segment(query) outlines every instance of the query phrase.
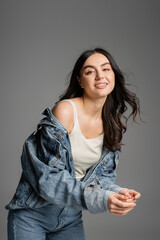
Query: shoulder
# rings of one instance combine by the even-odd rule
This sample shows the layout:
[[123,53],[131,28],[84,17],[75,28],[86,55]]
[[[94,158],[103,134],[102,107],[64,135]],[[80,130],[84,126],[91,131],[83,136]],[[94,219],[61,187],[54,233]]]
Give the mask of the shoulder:
[[72,131],[73,126],[74,122],[73,123],[74,119],[74,115],[73,108],[70,102],[65,101],[61,101],[57,103],[52,109],[52,113],[58,121],[62,123],[65,126],[69,133]]

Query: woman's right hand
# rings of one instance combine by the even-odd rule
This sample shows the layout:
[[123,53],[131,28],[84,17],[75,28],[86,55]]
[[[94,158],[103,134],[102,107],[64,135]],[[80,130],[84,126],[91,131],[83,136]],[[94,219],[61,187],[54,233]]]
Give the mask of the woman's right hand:
[[119,193],[110,193],[108,197],[107,205],[108,209],[111,214],[120,215],[124,215],[131,211],[136,205],[135,202],[125,202],[128,198],[126,196],[118,194]]

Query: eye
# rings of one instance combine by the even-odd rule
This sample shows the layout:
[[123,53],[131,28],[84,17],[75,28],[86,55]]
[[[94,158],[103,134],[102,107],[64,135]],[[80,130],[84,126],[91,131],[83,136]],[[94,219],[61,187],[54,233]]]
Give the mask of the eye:
[[95,71],[92,70],[90,70],[86,72],[86,75],[89,75],[93,73]]
[[110,69],[108,68],[104,68],[103,71],[110,71]]

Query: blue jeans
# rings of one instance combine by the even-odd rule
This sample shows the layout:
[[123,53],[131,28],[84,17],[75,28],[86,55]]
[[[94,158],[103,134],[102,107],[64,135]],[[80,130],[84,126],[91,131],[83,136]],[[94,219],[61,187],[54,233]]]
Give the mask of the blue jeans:
[[35,209],[22,209],[10,210],[8,216],[8,240],[65,240],[86,240],[85,236],[83,224],[82,219],[82,212],[71,208],[62,208],[56,205],[50,204],[44,207]]

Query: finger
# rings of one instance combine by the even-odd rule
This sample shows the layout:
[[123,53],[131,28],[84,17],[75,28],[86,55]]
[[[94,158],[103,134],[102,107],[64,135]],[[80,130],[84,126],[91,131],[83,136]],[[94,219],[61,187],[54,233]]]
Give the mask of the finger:
[[114,209],[116,210],[112,209],[110,212],[111,214],[120,215],[125,215],[133,209],[134,208],[127,210],[122,210],[124,211],[120,210]]
[[113,203],[118,207],[123,208],[131,208],[135,206],[137,205],[133,202],[130,203],[126,202],[119,201],[118,199],[115,199]]
[[141,195],[142,194],[138,193],[135,195],[135,199],[137,199],[141,197]]
[[128,199],[130,200],[126,200],[126,202],[132,203],[136,203],[136,200],[134,199]]
[[125,202],[131,203],[133,203],[131,202],[136,203],[136,199],[134,198],[129,198],[131,199],[126,199]]
[[120,196],[121,195],[125,195],[123,196],[130,198],[132,196],[129,194],[129,190],[127,189],[126,189],[119,191]]
[[136,195],[140,196],[140,193],[132,189],[129,189],[129,193],[133,196],[137,196]]
[[120,208],[116,206],[112,206],[110,209],[110,211],[119,211],[120,212],[125,211],[129,211],[133,209],[135,207],[127,208]]
[[126,197],[131,198],[132,197],[129,191],[127,190],[125,193],[125,195]]
[[114,197],[117,198],[119,200],[124,201],[122,200],[127,200],[129,198],[125,195],[118,194]]

